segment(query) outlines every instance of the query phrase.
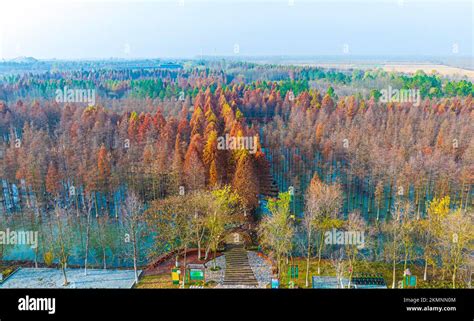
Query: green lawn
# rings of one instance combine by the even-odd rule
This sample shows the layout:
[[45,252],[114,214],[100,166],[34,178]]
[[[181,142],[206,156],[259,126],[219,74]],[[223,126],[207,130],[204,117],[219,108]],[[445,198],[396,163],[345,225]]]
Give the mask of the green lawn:
[[134,287],[137,288],[179,288],[178,284],[177,286],[172,284],[171,274],[161,274],[159,275],[153,275],[145,276],[140,279],[138,284]]
[[[140,279],[138,285],[134,288],[145,289],[164,289],[166,288],[175,289],[179,288],[179,285],[172,284],[171,273],[164,273],[162,274],[145,276]],[[195,283],[195,285],[202,285],[206,288],[215,286],[215,282],[209,282],[207,283]],[[186,284],[185,288],[189,288],[190,284]]]
[[18,267],[14,265],[1,265],[0,263],[0,273],[2,274],[3,278],[5,278],[13,272]]

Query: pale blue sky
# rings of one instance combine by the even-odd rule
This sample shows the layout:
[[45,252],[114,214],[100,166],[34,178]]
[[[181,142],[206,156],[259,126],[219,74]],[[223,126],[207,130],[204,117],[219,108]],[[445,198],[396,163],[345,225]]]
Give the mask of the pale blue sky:
[[[88,0],[69,2],[33,0],[8,0],[0,2],[0,57],[7,59],[20,56],[31,56],[42,59],[128,58],[195,57],[201,55],[251,56],[266,55],[342,55],[347,47],[349,55],[394,56],[402,55],[419,56],[473,56],[473,1],[415,1],[405,0],[383,1],[313,1],[289,0],[240,1],[236,0],[206,1],[189,0],[157,1],[105,1],[97,2]],[[238,55],[233,51],[238,44]]]

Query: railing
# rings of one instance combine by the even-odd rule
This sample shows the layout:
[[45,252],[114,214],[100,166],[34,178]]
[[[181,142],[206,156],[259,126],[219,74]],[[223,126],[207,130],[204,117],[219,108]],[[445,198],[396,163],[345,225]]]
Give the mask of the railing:
[[18,272],[21,268],[22,267],[18,267],[5,278],[0,279],[0,286],[4,283],[13,275]]

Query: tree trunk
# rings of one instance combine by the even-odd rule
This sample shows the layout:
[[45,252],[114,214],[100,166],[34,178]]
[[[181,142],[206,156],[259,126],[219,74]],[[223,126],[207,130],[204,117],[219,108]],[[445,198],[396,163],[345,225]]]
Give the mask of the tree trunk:
[[350,270],[348,286],[349,290],[351,287],[353,274],[354,268],[354,264],[355,256],[353,256],[349,255],[349,262]]
[[452,278],[452,288],[455,289],[456,287],[456,278],[457,268],[458,267],[454,266]]
[[58,224],[59,239],[61,251],[60,252],[60,261],[61,267],[63,274],[64,280],[64,284],[62,285],[67,286],[68,282],[66,273],[67,255],[66,257],[65,246],[64,241],[62,233],[62,229],[61,218],[57,216]]
[[466,195],[465,203],[465,207],[464,209],[466,212],[467,208],[467,207],[469,203],[470,192],[471,190],[471,185],[468,185],[468,191]]
[[106,254],[106,249],[104,245],[103,248],[103,269],[105,270],[107,269]]
[[185,287],[186,281],[186,266],[187,250],[187,245],[185,245],[184,250],[183,263],[184,273],[183,284],[183,288]]
[[84,264],[85,270],[84,272],[86,276],[87,274],[88,256],[89,247],[90,233],[90,212],[87,217],[86,237],[85,252],[85,257]]
[[392,279],[393,279],[392,284],[392,289],[395,289],[396,285],[396,261],[395,259],[393,260],[393,264]]
[[137,258],[138,254],[137,247],[137,243],[135,230],[133,230],[133,259],[134,269],[135,279],[135,283],[138,284],[138,280],[137,263]]
[[317,272],[319,276],[320,274],[320,269],[321,259],[323,244],[323,234],[322,237],[321,236],[318,252],[318,263]]
[[61,263],[61,264],[63,276],[64,278],[64,284],[62,285],[67,286],[69,283],[67,279],[67,276],[64,262]]
[[210,245],[209,244],[206,248],[204,260],[207,260],[209,253],[210,249]]
[[78,196],[76,192],[75,194],[75,198],[76,212],[76,216],[78,217],[80,216],[79,209],[79,205]]
[[306,268],[305,285],[307,288],[309,285],[309,275],[310,265],[311,247],[311,232],[309,232],[308,235],[308,246],[307,257]]
[[197,242],[198,250],[198,260],[201,260],[201,241],[199,238]]
[[280,279],[281,275],[280,273],[281,269],[281,259],[280,255],[277,255],[277,279],[281,281],[281,277]]
[[213,261],[214,269],[216,269],[216,259],[217,245],[214,249],[214,260]]
[[425,255],[425,262],[424,271],[424,275],[423,280],[426,281],[427,281],[427,275],[428,265],[428,261]]
[[408,251],[407,247],[405,247],[404,263],[404,272],[407,268],[408,252]]
[[34,260],[35,268],[38,268],[38,259],[39,245],[37,245],[35,249],[35,255]]
[[98,202],[97,197],[97,192],[94,193],[95,201],[95,206],[96,214],[96,218],[98,218],[99,214]]

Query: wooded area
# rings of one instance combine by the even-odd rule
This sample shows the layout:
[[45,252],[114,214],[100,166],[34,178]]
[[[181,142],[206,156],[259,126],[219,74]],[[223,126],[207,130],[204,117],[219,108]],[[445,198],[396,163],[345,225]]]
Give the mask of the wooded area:
[[[66,267],[69,256],[84,257],[87,265],[92,227],[94,254],[104,267],[116,252],[123,251],[122,234],[130,235],[135,267],[145,256],[195,246],[206,256],[217,249],[226,229],[246,222],[259,225],[258,235],[262,248],[273,254],[281,268],[285,258],[292,255],[330,257],[332,252],[324,246],[323,234],[334,227],[368,232],[375,241],[364,252],[352,247],[346,253],[352,272],[355,260],[362,255],[368,260],[393,262],[394,270],[397,262],[425,264],[425,279],[428,266],[443,266],[443,278],[449,274],[455,287],[459,269],[470,264],[472,247],[474,159],[472,82],[464,80],[456,81],[421,73],[410,76],[374,71],[345,72],[308,67],[231,63],[224,68],[215,62],[191,68],[76,71],[64,71],[7,76],[2,79],[0,93],[0,131],[1,225],[7,227],[20,217],[30,224],[44,229],[42,246],[35,251],[35,262],[57,259]],[[95,89],[97,96],[97,105],[55,102],[54,91],[65,87]],[[380,102],[380,91],[390,85],[397,88],[420,90],[422,101],[418,107],[412,102]],[[255,154],[244,148],[219,148],[218,139],[226,137],[259,137]],[[284,239],[273,240],[268,236],[284,230]],[[140,250],[137,238],[149,240]],[[449,241],[454,233],[458,237],[455,243]],[[7,249],[1,245],[0,259]]]

